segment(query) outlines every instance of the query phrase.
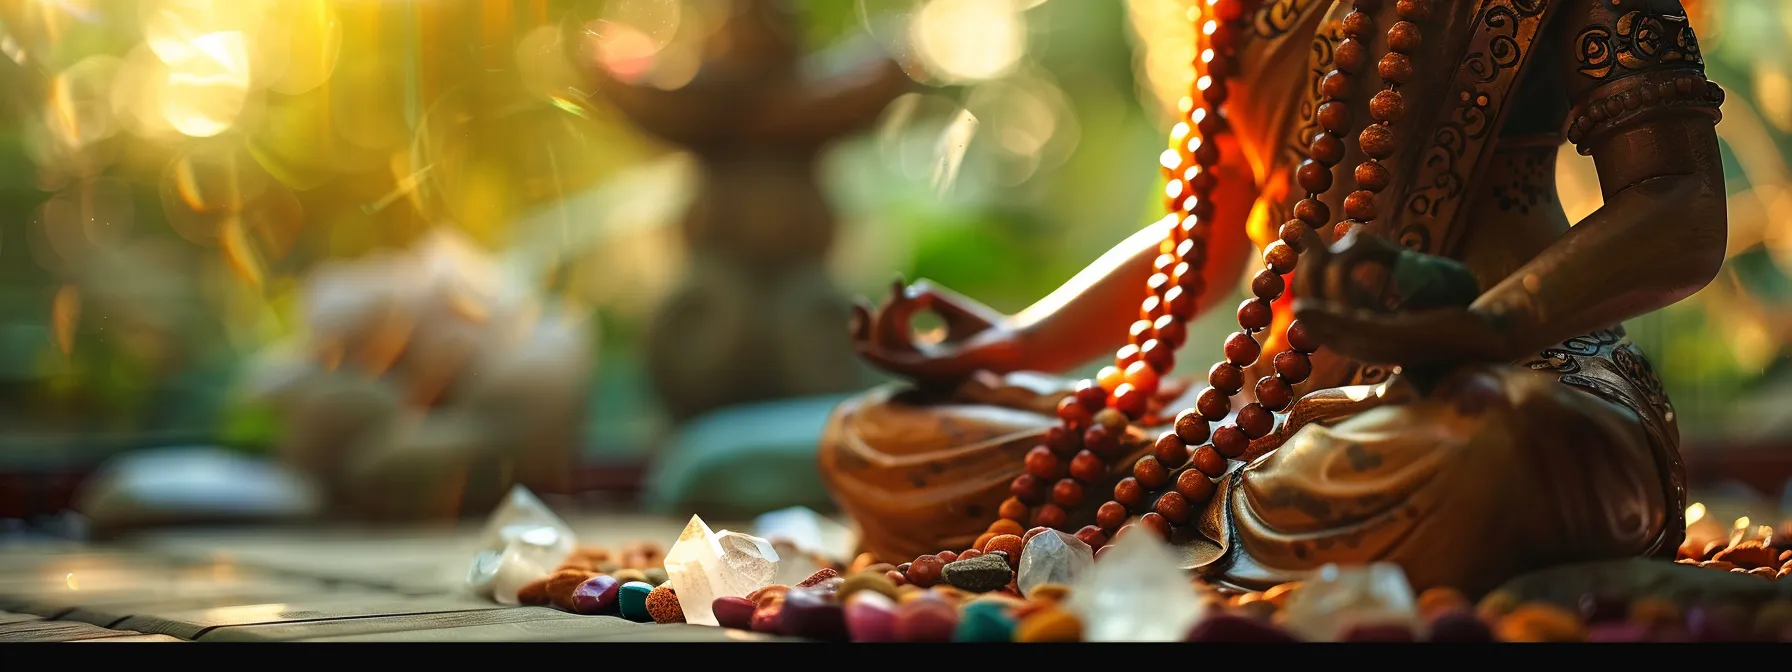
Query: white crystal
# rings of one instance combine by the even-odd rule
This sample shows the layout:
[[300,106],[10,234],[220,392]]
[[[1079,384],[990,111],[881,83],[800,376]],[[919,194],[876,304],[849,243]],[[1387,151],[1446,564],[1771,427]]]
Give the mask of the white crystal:
[[712,611],[712,602],[719,597],[730,596],[741,597],[771,583],[777,574],[778,555],[769,542],[750,535],[726,531],[716,535],[699,516],[693,516],[665,557],[664,568],[688,623],[703,625],[719,625]]
[[788,542],[801,551],[818,554],[836,560],[850,560],[857,543],[857,535],[849,528],[832,519],[805,507],[798,506],[774,511],[759,516],[754,522],[754,534],[775,543],[781,541]]
[[1307,641],[1335,641],[1350,628],[1361,625],[1400,624],[1416,630],[1419,624],[1415,597],[1402,569],[1393,563],[1375,563],[1365,566],[1340,567],[1334,564],[1325,565],[1293,592],[1284,611],[1287,628]]
[[514,487],[488,521],[467,574],[467,587],[477,594],[494,598],[503,604],[517,604],[515,590],[532,581],[547,576],[575,549],[576,539],[570,527],[526,488],[519,485]]
[[1029,594],[1034,586],[1049,583],[1071,586],[1094,564],[1093,551],[1086,543],[1072,535],[1052,530],[1034,536],[1023,548],[1017,578],[1017,585],[1024,595]]
[[1183,641],[1191,628],[1206,611],[1185,571],[1179,567],[1168,546],[1154,535],[1140,530],[1122,536],[1074,586],[1067,607],[1084,622],[1084,640],[1094,642],[1126,642]]
[[[508,545],[499,558],[490,583],[491,596],[501,604],[512,605],[519,604],[517,593],[519,589],[531,582],[549,575],[564,559],[565,555],[550,547],[544,547],[515,541]],[[484,552],[475,561],[476,568],[489,557]]]
[[793,586],[807,579],[822,568],[811,553],[806,552],[793,543],[782,539],[772,539],[771,543],[774,550],[778,553],[777,573],[772,583]]

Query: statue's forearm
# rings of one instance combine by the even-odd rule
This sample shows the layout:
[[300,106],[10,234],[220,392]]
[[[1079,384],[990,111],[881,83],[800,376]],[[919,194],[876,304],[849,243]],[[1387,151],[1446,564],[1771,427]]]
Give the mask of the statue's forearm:
[[[1027,368],[1051,372],[1065,371],[1126,344],[1126,326],[1139,319],[1140,304],[1146,296],[1146,283],[1171,222],[1160,222],[1138,232],[1118,244],[1048,296],[1010,318],[1021,346],[1018,353]],[[1239,166],[1238,170],[1221,169],[1221,178],[1212,198],[1217,212],[1208,237],[1208,260],[1203,273],[1206,288],[1196,303],[1198,314],[1228,296],[1235,288],[1251,245],[1244,227],[1258,193],[1253,179],[1241,160],[1227,162],[1227,166]]]
[[[1480,297],[1472,308],[1494,319],[1507,335],[1508,356],[1521,357],[1558,342],[1670,305],[1701,289],[1717,274],[1723,261],[1727,234],[1724,187],[1714,132],[1708,120],[1686,123],[1653,124],[1615,133],[1592,152],[1599,161],[1606,202],[1540,254]],[[1671,165],[1639,157],[1684,157],[1679,164]]]

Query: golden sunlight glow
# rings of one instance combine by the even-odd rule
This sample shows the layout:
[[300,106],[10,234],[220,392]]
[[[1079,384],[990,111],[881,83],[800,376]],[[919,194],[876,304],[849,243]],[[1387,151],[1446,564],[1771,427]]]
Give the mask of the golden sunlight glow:
[[920,55],[933,71],[952,81],[972,81],[998,78],[1013,70],[1019,63],[1026,47],[1027,25],[1022,8],[1010,0],[929,0],[917,13],[911,26],[912,39]]
[[1737,530],[1745,530],[1750,527],[1751,521],[1748,516],[1742,516],[1734,521],[1733,528]]
[[[63,286],[55,294],[52,303],[51,325],[56,343],[64,355],[72,354],[75,333],[81,309],[81,301],[79,292],[74,286]],[[71,589],[75,589],[74,574],[69,572],[68,582]]]
[[1694,502],[1687,507],[1685,511],[1685,518],[1686,524],[1689,528],[1704,518],[1707,512],[1706,506],[1701,502]]
[[257,79],[265,83],[270,91],[286,95],[296,95],[314,89],[328,80],[336,68],[341,48],[342,32],[340,21],[330,3],[323,0],[285,0],[274,12],[254,41],[254,68]]
[[1760,108],[1761,115],[1783,132],[1792,132],[1792,82],[1779,64],[1769,60],[1762,60],[1755,65],[1754,74],[1755,91],[1754,96]]
[[74,572],[68,572],[65,577],[65,584],[69,590],[74,591],[79,590],[79,586]]
[[111,90],[122,61],[114,56],[96,55],[87,58],[58,74],[50,80],[45,117],[53,137],[64,147],[79,149],[112,136],[117,130],[111,102]]
[[[677,35],[686,18],[680,0],[611,0],[606,3],[598,18],[588,24],[586,34],[592,44],[597,61],[619,79],[630,82],[640,81],[656,71],[662,64],[662,54]],[[677,71],[694,70],[687,62],[694,58],[675,58]],[[668,56],[690,56],[682,52]]]
[[250,80],[248,53],[242,32],[229,31],[203,34],[189,43],[193,50],[182,61],[166,62],[169,67],[165,88],[159,93],[162,116],[177,130],[192,137],[211,137],[230,128],[247,103]]
[[1191,0],[1127,0],[1127,10],[1132,35],[1141,45],[1136,51],[1134,70],[1142,91],[1141,98],[1147,101],[1155,101],[1157,108],[1167,112],[1186,95],[1194,81],[1194,74],[1190,65],[1196,57],[1191,18],[1200,8]]

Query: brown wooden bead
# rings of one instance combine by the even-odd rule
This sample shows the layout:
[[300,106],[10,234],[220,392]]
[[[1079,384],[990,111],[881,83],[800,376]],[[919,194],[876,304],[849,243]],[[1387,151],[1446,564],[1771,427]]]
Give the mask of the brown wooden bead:
[[[1142,303],[1140,310],[1140,319],[1145,319],[1154,320],[1158,317],[1164,314],[1164,307],[1162,298],[1156,295],[1148,296]],[[1161,255],[1167,258],[1168,255]]]
[[1126,477],[1117,482],[1114,489],[1114,500],[1130,509],[1139,507],[1143,502],[1145,495],[1145,490],[1134,477]]
[[[1067,510],[1056,504],[1048,503],[1043,505],[1034,513],[1033,520],[1034,524],[1060,530],[1068,524],[1069,516]],[[1020,553],[1018,550],[1009,554],[1011,564],[1018,562]],[[991,540],[992,545],[996,540]],[[1019,537],[1014,537],[1017,541]]]
[[1344,17],[1342,24],[1344,35],[1360,39],[1366,39],[1374,35],[1374,27],[1373,18],[1363,11],[1352,11]]
[[1011,481],[1010,494],[1025,503],[1032,505],[1043,503],[1048,495],[1048,488],[1044,482],[1028,474],[1022,474]]
[[1215,388],[1210,387],[1202,392],[1197,399],[1196,408],[1203,418],[1211,422],[1221,420],[1230,413],[1230,401],[1228,395]]
[[1061,425],[1054,425],[1046,430],[1044,438],[1044,444],[1060,457],[1067,459],[1081,448],[1080,434],[1066,428]]
[[[1150,322],[1143,318],[1142,321],[1137,321],[1127,328],[1127,339],[1135,345],[1141,343],[1153,336],[1150,332]],[[1117,382],[1114,388],[1109,390],[1110,393],[1114,389],[1121,389]],[[1107,387],[1107,383],[1105,379],[1101,387]]]
[[1150,512],[1142,515],[1136,525],[1139,529],[1148,531],[1161,539],[1166,540],[1170,539],[1170,524],[1162,515],[1155,512]]
[[1178,438],[1182,440],[1185,445],[1199,445],[1207,440],[1211,424],[1195,409],[1185,409],[1176,416],[1173,429]]
[[1094,415],[1094,424],[1103,427],[1109,432],[1117,435],[1123,433],[1130,423],[1129,419],[1122,413],[1114,409],[1106,408]]
[[1298,384],[1305,381],[1311,374],[1311,362],[1308,356],[1298,351],[1290,350],[1278,354],[1273,361],[1274,370],[1281,379],[1291,385]]
[[1222,0],[1213,4],[1214,18],[1221,22],[1238,22],[1244,17],[1246,6],[1239,0]]
[[1384,55],[1379,61],[1377,66],[1378,74],[1387,82],[1398,85],[1410,81],[1413,75],[1413,65],[1410,57],[1405,54],[1395,52],[1391,52]]
[[1311,228],[1321,226],[1330,223],[1331,214],[1327,205],[1319,199],[1308,197],[1302,199],[1296,203],[1293,209],[1293,216]]
[[1214,430],[1211,444],[1217,453],[1224,457],[1235,458],[1243,454],[1248,448],[1249,440],[1239,428],[1231,424],[1220,426]]
[[1250,334],[1242,331],[1231,334],[1225,341],[1224,350],[1227,360],[1242,367],[1252,365],[1261,353],[1261,346]]
[[1334,241],[1343,239],[1352,231],[1364,224],[1358,220],[1350,219],[1346,219],[1336,224],[1332,232],[1332,237]]
[[1145,489],[1157,489],[1166,485],[1169,481],[1169,471],[1151,455],[1142,456],[1133,466],[1133,476]]
[[1184,343],[1187,335],[1186,324],[1167,315],[1155,321],[1152,326],[1152,332],[1155,337],[1174,348],[1180,348]]
[[1174,277],[1175,285],[1182,288],[1192,296],[1199,296],[1205,288],[1205,282],[1200,269],[1186,262],[1178,265]]
[[1147,288],[1154,294],[1159,294],[1172,284],[1170,275],[1166,273],[1155,273],[1147,279]]
[[1382,90],[1374,95],[1370,101],[1370,110],[1372,118],[1379,122],[1392,122],[1400,120],[1404,116],[1405,108],[1404,94],[1395,90]]
[[1290,345],[1294,350],[1304,353],[1311,353],[1317,351],[1321,346],[1313,336],[1299,320],[1292,321],[1287,330],[1287,339]]
[[1333,52],[1333,62],[1338,69],[1348,73],[1360,73],[1367,60],[1367,50],[1362,41],[1354,38],[1346,38],[1338,43]]
[[[1211,386],[1228,396],[1236,394],[1241,390],[1244,384],[1243,371],[1240,366],[1229,362],[1222,361],[1215,364],[1210,370],[1208,376],[1208,381]],[[1206,439],[1205,438],[1192,442],[1198,444]]]
[[1366,190],[1356,190],[1347,196],[1344,203],[1345,214],[1350,218],[1362,221],[1369,221],[1375,219],[1377,212],[1374,192]]
[[1185,469],[1177,475],[1175,484],[1176,490],[1192,503],[1200,504],[1210,500],[1216,488],[1211,478],[1207,476],[1197,469]]
[[[1124,370],[1119,366],[1106,366],[1097,372],[1095,380],[1099,386],[1107,392],[1110,398],[1113,391],[1120,385],[1124,383]],[[1098,409],[1090,408],[1091,414]]]
[[[1069,466],[1069,475],[1086,483],[1096,483],[1106,474],[1107,469],[1103,460],[1095,453],[1087,448],[1076,454],[1072,459]],[[1040,488],[1042,495],[1047,488],[1042,481]]]
[[1112,406],[1129,417],[1135,419],[1143,416],[1148,409],[1150,395],[1128,384],[1124,384],[1113,394]]
[[1340,134],[1347,132],[1349,124],[1349,110],[1345,103],[1334,101],[1322,104],[1317,110],[1315,118],[1323,129],[1329,132]]
[[1193,513],[1193,508],[1187,499],[1178,492],[1173,490],[1160,495],[1154,506],[1154,511],[1165,518],[1168,522],[1178,525],[1186,524],[1189,520]]
[[1327,166],[1316,161],[1309,159],[1301,163],[1297,170],[1297,182],[1301,188],[1310,193],[1323,193],[1329,189],[1333,181],[1332,172]]
[[1085,427],[1092,421],[1092,414],[1087,407],[1078,402],[1075,396],[1068,396],[1059,403],[1057,411],[1058,416],[1068,427],[1075,428]]
[[1298,253],[1292,248],[1278,240],[1270,243],[1265,249],[1263,255],[1264,260],[1269,269],[1279,274],[1286,274],[1294,270],[1298,262]]
[[998,515],[1005,519],[1018,520],[1025,520],[1030,508],[1023,502],[1019,498],[1011,496],[1003,501],[998,510]]
[[1254,389],[1258,402],[1268,410],[1278,412],[1284,410],[1292,401],[1292,391],[1288,384],[1279,378],[1271,376],[1265,376],[1259,380]]
[[1173,254],[1163,253],[1154,259],[1152,267],[1155,272],[1165,272],[1172,268],[1178,260]]
[[1189,452],[1188,447],[1174,431],[1167,431],[1159,435],[1153,446],[1153,455],[1160,464],[1167,468],[1173,469],[1181,466],[1187,462]]
[[[1209,35],[1210,46],[1218,52],[1229,52],[1236,47],[1240,32],[1237,24],[1229,20],[1224,20],[1217,23],[1215,32]],[[1237,6],[1237,2],[1232,2],[1232,6]],[[1216,9],[1221,7],[1217,4]]]
[[1274,427],[1274,415],[1259,402],[1246,405],[1240,409],[1236,417],[1236,423],[1239,430],[1249,439],[1255,439],[1267,435]]
[[1304,251],[1305,239],[1305,232],[1311,229],[1301,220],[1291,219],[1281,225],[1277,231],[1278,239],[1298,253]]
[[[1201,92],[1204,99],[1213,107],[1223,106],[1229,98],[1229,88],[1224,79],[1211,79],[1208,87]],[[1218,159],[1217,149],[1213,149],[1214,145],[1204,145],[1197,149],[1196,154],[1198,161],[1202,158],[1201,154],[1203,150],[1211,153],[1211,157],[1200,162],[1204,165],[1215,165]]]
[[1093,453],[1097,457],[1105,460],[1108,456],[1118,454],[1120,450],[1120,442],[1117,434],[1103,426],[1095,425],[1085,431],[1083,438],[1083,444],[1086,450]]
[[[1127,367],[1125,371],[1126,382],[1141,392],[1147,395],[1155,394],[1159,387],[1160,378],[1156,370],[1144,361],[1138,361]],[[1155,338],[1148,342],[1158,342]]]
[[1104,389],[1093,379],[1087,379],[1077,382],[1075,389],[1074,396],[1081,405],[1089,409],[1102,409],[1105,405],[1108,392]]
[[1333,70],[1324,76],[1319,84],[1322,95],[1334,100],[1346,100],[1350,98],[1357,82],[1355,77],[1347,73],[1337,70]]
[[1385,126],[1377,124],[1365,127],[1359,135],[1359,146],[1366,155],[1375,159],[1385,159],[1391,156],[1395,148],[1395,140],[1391,130]]
[[1141,349],[1142,355],[1140,361],[1153,369],[1160,375],[1168,372],[1174,367],[1174,353],[1172,349],[1166,346],[1160,341],[1153,339],[1145,342]]
[[1273,320],[1273,311],[1270,304],[1260,299],[1253,298],[1242,301],[1237,312],[1237,321],[1242,328],[1255,332],[1267,328]]
[[1400,18],[1413,21],[1422,21],[1428,18],[1431,12],[1430,0],[1398,0],[1396,7],[1397,14]]
[[1266,301],[1273,301],[1279,297],[1285,289],[1285,282],[1280,274],[1266,268],[1258,272],[1253,278],[1251,284],[1252,294],[1259,299]]
[[1093,548],[1099,548],[1107,543],[1108,537],[1099,526],[1091,525],[1087,525],[1077,531],[1074,536],[1081,541]]
[[1217,179],[1209,172],[1204,170],[1194,174],[1188,178],[1188,183],[1192,191],[1199,196],[1204,196],[1209,193],[1217,184]]
[[1354,178],[1359,188],[1375,192],[1382,192],[1389,184],[1391,176],[1386,167],[1378,161],[1369,160],[1358,164],[1354,172]]
[[1401,20],[1397,22],[1388,29],[1387,35],[1389,48],[1394,51],[1412,54],[1421,46],[1422,34],[1418,26],[1410,21]]
[[1024,459],[1024,465],[1026,472],[1037,478],[1049,481],[1060,478],[1063,465],[1059,457],[1046,446],[1041,445],[1035,447],[1028,452]]
[[1195,450],[1191,459],[1196,469],[1209,477],[1217,477],[1224,473],[1226,468],[1226,459],[1218,453],[1212,445],[1203,445]]
[[1342,161],[1346,149],[1341,139],[1329,133],[1319,132],[1312,137],[1308,147],[1308,155],[1310,159],[1325,166],[1333,166]]
[[1189,293],[1181,286],[1177,285],[1167,289],[1163,297],[1164,304],[1166,313],[1172,315],[1179,321],[1186,321],[1192,318],[1196,312],[1197,305],[1196,303],[1197,297]]
[[1073,479],[1066,478],[1058,480],[1052,488],[1051,497],[1052,502],[1062,507],[1073,508],[1081,504],[1084,496],[1084,488],[1079,482]]
[[1096,512],[1096,524],[1105,532],[1110,533],[1119,529],[1124,523],[1128,515],[1125,505],[1117,501],[1111,500],[1101,505]]

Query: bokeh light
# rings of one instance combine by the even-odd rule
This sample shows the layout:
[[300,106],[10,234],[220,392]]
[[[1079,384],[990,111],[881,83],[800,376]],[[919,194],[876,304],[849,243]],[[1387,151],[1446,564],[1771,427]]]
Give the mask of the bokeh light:
[[985,80],[1002,76],[1015,68],[1025,53],[1028,31],[1024,11],[1028,4],[1007,0],[928,0],[915,15],[912,27],[914,45],[933,71],[948,81]]

